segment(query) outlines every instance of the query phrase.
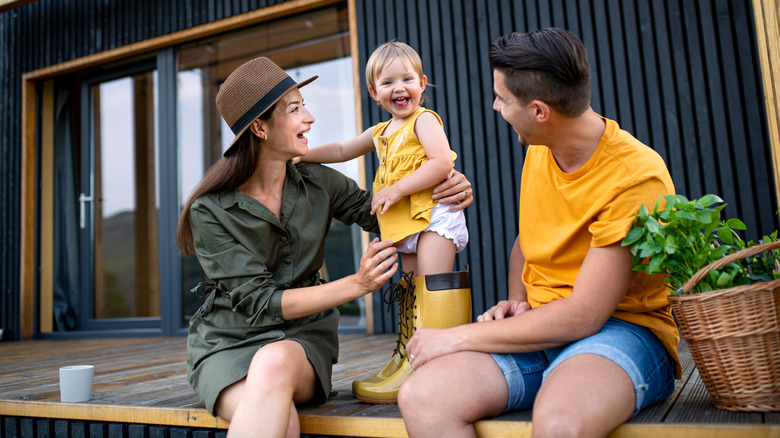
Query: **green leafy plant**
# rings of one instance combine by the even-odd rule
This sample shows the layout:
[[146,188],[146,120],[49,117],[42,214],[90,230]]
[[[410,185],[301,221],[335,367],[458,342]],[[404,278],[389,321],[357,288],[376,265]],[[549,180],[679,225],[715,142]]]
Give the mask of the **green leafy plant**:
[[[665,274],[667,286],[672,293],[682,294],[682,285],[702,268],[729,254],[756,244],[752,242],[745,243],[737,232],[747,229],[740,219],[721,220],[721,212],[726,205],[718,196],[710,194],[698,199],[690,200],[681,195],[668,195],[662,198],[667,202],[660,211],[661,197],[657,201],[653,211],[649,212],[645,205],[641,206],[635,217],[634,225],[621,244],[630,248],[633,258],[634,270],[652,274]],[[768,251],[767,253],[729,264],[718,270],[711,269],[709,275],[698,283],[692,293],[705,292],[780,278],[780,264],[778,260],[778,251]],[[777,230],[762,241],[777,241]]]

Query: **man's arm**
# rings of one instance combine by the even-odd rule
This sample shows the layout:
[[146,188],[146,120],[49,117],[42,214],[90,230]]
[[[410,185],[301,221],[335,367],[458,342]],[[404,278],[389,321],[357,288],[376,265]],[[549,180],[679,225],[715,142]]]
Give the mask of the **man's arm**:
[[522,276],[525,260],[520,244],[519,235],[515,241],[510,257],[508,279],[508,299],[521,302],[527,302],[527,298],[525,286],[522,280]]
[[530,309],[530,305],[527,301],[526,289],[522,279],[522,275],[525,262],[518,235],[516,239],[510,255],[508,282],[508,300],[501,301],[476,318],[478,322],[490,321],[515,316]]

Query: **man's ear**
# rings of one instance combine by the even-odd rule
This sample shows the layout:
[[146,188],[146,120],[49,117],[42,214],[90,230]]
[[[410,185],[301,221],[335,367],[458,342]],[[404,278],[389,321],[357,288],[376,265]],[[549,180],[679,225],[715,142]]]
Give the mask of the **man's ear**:
[[548,121],[552,113],[552,109],[546,102],[536,99],[532,101],[534,116],[538,122],[544,122]]

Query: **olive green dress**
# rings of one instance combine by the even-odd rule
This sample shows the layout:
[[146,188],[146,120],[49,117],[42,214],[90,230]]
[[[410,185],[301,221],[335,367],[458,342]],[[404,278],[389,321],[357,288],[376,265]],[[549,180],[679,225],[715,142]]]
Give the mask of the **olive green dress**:
[[187,369],[189,382],[212,415],[217,397],[224,388],[244,378],[254,354],[265,344],[286,339],[295,340],[303,346],[321,384],[315,402],[324,402],[331,390],[332,364],[338,360],[338,310],[332,309],[295,320],[285,320],[282,315],[281,302],[282,292],[287,289],[316,285],[320,283],[318,272],[323,263],[325,239],[333,218],[347,225],[355,223],[368,231],[379,233],[375,217],[370,214],[370,193],[360,189],[353,180],[330,168],[317,164],[303,164],[295,166],[288,164],[279,219],[261,203],[237,190],[205,195],[194,202],[189,210],[196,254],[206,275],[215,283],[203,304],[191,319],[189,328]]

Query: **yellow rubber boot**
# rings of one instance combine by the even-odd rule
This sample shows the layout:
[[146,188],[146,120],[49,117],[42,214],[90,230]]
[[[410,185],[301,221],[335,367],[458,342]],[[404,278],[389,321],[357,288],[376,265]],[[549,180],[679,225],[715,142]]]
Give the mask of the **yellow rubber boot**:
[[409,288],[414,287],[412,283],[413,276],[413,272],[407,273],[401,271],[402,277],[399,282],[391,285],[385,292],[384,300],[388,307],[388,311],[393,302],[398,302],[398,335],[395,347],[391,359],[380,371],[375,374],[363,379],[353,381],[352,386],[353,392],[356,392],[359,385],[374,384],[381,382],[392,376],[401,366],[406,354],[405,347],[412,334],[413,302],[413,293]]
[[[412,323],[412,334],[419,328],[447,328],[471,322],[471,295],[469,275],[467,271],[455,272],[416,277],[413,280],[414,301]],[[375,383],[358,384],[355,389],[356,397],[361,401],[377,404],[392,404],[397,403],[398,390],[413,370],[405,356],[400,366],[393,375],[383,381]]]

